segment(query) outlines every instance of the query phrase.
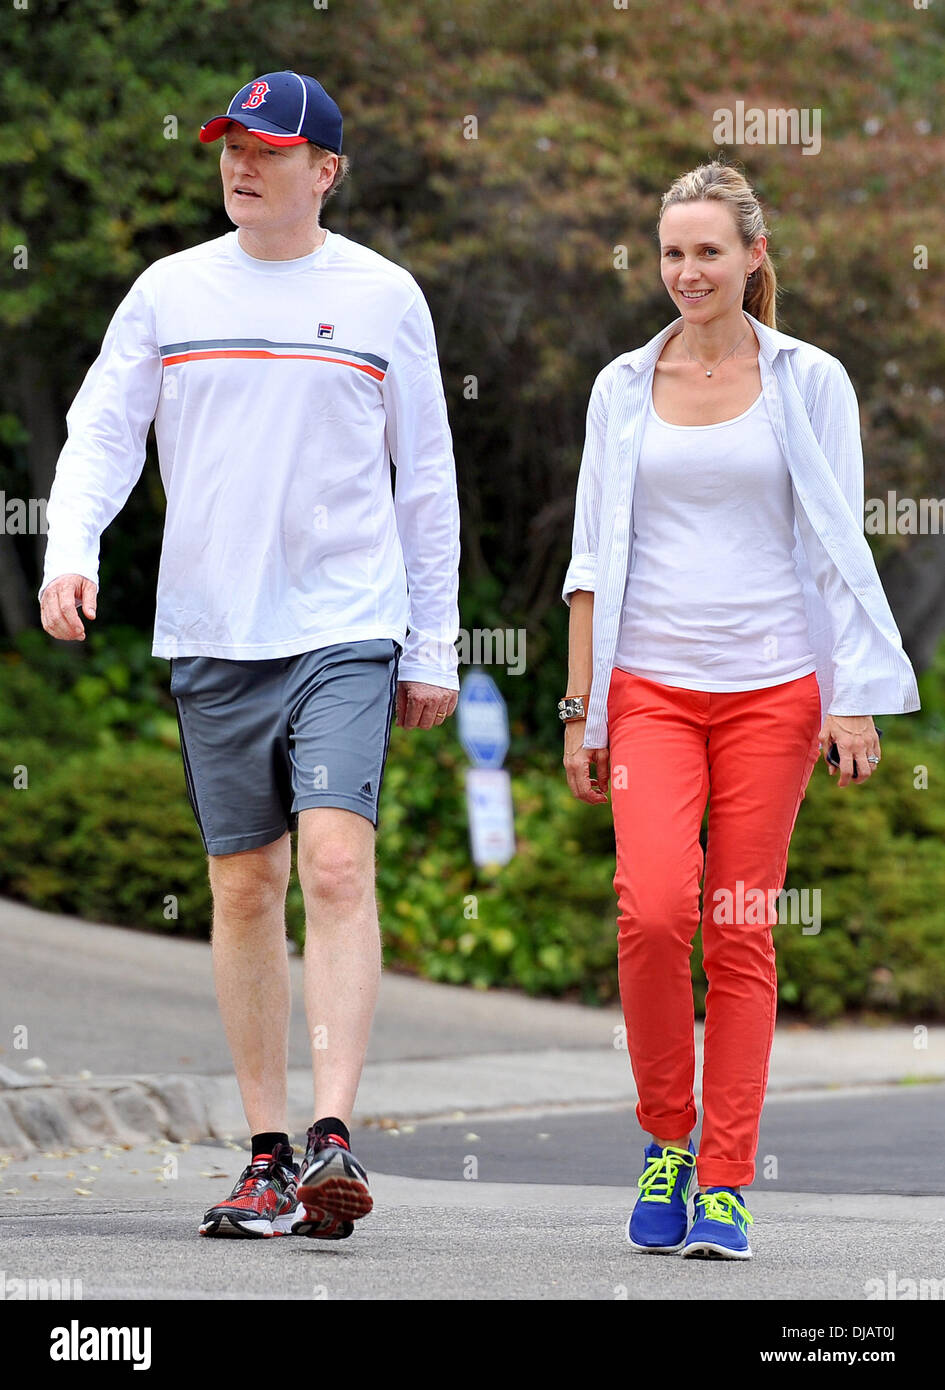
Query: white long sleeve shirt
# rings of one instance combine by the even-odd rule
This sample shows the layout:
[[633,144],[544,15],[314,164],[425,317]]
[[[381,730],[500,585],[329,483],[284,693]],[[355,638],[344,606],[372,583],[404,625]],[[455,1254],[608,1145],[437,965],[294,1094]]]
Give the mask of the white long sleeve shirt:
[[[902,713],[920,709],[916,681],[863,532],[864,480],[858,404],[843,364],[821,349],[771,329],[747,314],[760,343],[759,366],[767,414],[790,472],[795,516],[794,561],[801,583],[824,715]],[[632,508],[635,478],[656,363],[667,339],[683,327],[679,318],[641,348],[618,356],[598,374],[591,393],[577,493],[572,553],[562,592],[565,603],[576,590],[594,591],[592,680],[584,746],[607,747],[607,701],[632,554]]]
[[[47,506],[48,538],[42,589],[63,573],[77,573],[97,582],[100,536],[126,501],[144,466],[147,432],[153,418],[167,506],[157,592],[153,655],[261,659],[292,655],[336,643],[390,637],[403,645],[399,677],[457,689],[459,519],[452,445],[430,312],[417,283],[404,268],[328,229],[321,248],[295,261],[263,261],[242,251],[235,232],[156,262],[139,277],[114,315],[99,355],[68,413],[68,432]],[[390,458],[396,466],[396,490],[391,489]]]

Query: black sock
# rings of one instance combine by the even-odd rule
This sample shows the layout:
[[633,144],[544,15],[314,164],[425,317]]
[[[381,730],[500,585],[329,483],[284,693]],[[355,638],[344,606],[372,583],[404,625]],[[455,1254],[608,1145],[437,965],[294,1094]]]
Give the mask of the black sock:
[[268,1132],[252,1136],[252,1159],[255,1160],[259,1155],[266,1154],[273,1155],[280,1144],[289,1147],[288,1135],[284,1133]]
[[347,1126],[337,1117],[326,1117],[315,1121],[314,1128],[319,1130],[325,1137],[334,1136],[342,1139],[346,1147],[350,1147],[350,1134]]

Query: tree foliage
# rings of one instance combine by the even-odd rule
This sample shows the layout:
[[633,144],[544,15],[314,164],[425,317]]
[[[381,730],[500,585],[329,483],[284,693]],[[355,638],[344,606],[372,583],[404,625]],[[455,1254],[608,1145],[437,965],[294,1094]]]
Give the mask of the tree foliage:
[[[199,145],[196,130],[252,75],[286,66],[317,75],[342,105],[353,176],[326,209],[325,223],[408,266],[425,287],[437,328],[460,474],[467,626],[497,611],[503,626],[527,626],[532,667],[550,652],[560,664],[564,615],[557,596],[568,556],[573,496],[589,388],[602,364],[655,333],[674,314],[659,280],[654,232],[659,196],[674,176],[711,156],[738,157],[769,211],[773,254],[783,289],[780,326],[839,355],[851,372],[863,407],[868,493],[942,494],[945,352],[942,11],[862,0],[850,7],[762,0],[741,10],[719,0],[665,7],[564,0],[510,6],[497,0],[331,0],[324,10],[289,0],[178,0],[171,6],[124,0],[71,0],[4,12],[1,93],[8,115],[0,159],[7,193],[0,216],[5,267],[0,284],[4,405],[0,420],[0,482],[11,495],[47,495],[68,404],[97,348],[111,312],[135,275],[151,260],[226,231],[213,147]],[[161,522],[161,485],[151,468],[104,544],[103,582],[115,617],[149,624]],[[736,104],[818,110],[823,149],[814,157],[791,145],[716,146],[713,112]],[[941,628],[945,579],[933,565],[922,580],[930,595],[914,624]],[[877,542],[881,564],[913,543],[894,536]],[[15,552],[32,585],[39,557],[23,542]],[[17,246],[28,248],[28,270],[9,268]],[[928,269],[913,265],[921,246],[929,248]],[[626,269],[614,268],[618,247],[626,247]]]

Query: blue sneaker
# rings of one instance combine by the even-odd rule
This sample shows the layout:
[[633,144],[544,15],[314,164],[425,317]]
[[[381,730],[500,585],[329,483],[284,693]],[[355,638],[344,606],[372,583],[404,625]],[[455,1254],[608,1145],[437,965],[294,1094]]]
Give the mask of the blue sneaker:
[[688,1194],[695,1170],[695,1151],[690,1140],[688,1151],[674,1146],[661,1147],[652,1142],[645,1150],[646,1167],[638,1183],[640,1194],[627,1224],[627,1239],[634,1250],[653,1253],[677,1253],[683,1246],[689,1225]]
[[751,1259],[752,1255],[747,1236],[747,1227],[753,1220],[737,1189],[716,1186],[697,1193],[695,1200],[695,1219],[682,1251],[683,1258],[734,1259]]

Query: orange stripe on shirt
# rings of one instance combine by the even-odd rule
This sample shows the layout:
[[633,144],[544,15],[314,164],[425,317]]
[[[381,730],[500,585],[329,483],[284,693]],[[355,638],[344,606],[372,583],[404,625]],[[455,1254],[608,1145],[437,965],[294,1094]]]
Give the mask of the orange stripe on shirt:
[[163,366],[174,365],[184,362],[220,358],[244,358],[289,359],[334,363],[351,367],[363,372],[380,381],[384,381],[385,373],[372,366],[345,360],[301,353],[274,353],[263,350],[233,349],[231,350],[212,350],[191,352],[172,355],[162,359]]

